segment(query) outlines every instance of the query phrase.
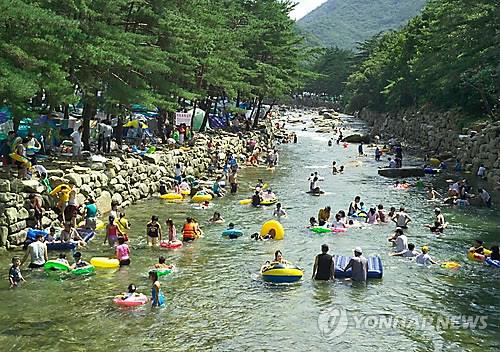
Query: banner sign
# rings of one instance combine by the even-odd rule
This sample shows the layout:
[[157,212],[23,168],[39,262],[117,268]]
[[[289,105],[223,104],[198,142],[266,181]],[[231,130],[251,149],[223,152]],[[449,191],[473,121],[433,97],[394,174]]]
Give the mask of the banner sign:
[[175,121],[175,125],[180,126],[178,125],[184,124],[189,127],[191,126],[191,120],[192,114],[190,113],[186,113],[176,112]]

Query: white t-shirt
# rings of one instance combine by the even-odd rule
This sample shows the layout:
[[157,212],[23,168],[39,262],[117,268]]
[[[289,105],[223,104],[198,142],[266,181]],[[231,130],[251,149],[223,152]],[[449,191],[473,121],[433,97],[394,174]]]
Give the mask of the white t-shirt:
[[421,253],[423,254],[418,255],[415,260],[417,264],[422,265],[428,265],[432,264],[430,255],[426,253]]
[[176,167],[175,170],[175,176],[177,177],[181,176],[182,172],[182,167]]
[[481,199],[486,203],[490,198],[490,194],[484,190],[480,194]]
[[485,176],[486,168],[484,166],[480,166],[477,173],[477,176],[483,177]]
[[36,241],[32,243],[28,246],[31,248],[31,263],[38,265],[43,265],[45,262],[45,257],[44,255],[46,246],[43,242],[37,241]]
[[72,132],[70,136],[72,139],[73,145],[77,146],[81,146],[82,145],[81,138],[81,134],[77,130],[73,132]]
[[406,236],[407,235],[401,235],[396,238],[394,244],[395,242],[396,248],[396,252],[402,252],[408,250],[408,240]]

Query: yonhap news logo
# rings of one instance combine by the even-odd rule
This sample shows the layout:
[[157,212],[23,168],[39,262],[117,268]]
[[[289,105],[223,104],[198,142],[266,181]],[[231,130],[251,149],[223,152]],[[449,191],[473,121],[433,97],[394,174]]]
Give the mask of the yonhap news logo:
[[378,331],[383,330],[399,329],[428,330],[440,331],[451,330],[482,330],[487,328],[487,316],[468,316],[464,315],[448,316],[437,315],[433,317],[403,317],[388,313],[383,313],[365,314],[358,312],[350,312],[341,307],[331,307],[320,312],[318,319],[318,326],[321,336],[328,341],[332,341],[346,333],[348,329],[358,330],[357,329]]

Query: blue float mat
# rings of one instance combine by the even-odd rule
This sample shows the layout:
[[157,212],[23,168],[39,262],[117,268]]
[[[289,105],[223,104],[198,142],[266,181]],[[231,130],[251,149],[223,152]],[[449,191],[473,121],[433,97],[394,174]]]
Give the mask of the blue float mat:
[[[381,279],[383,275],[383,267],[381,259],[379,256],[373,256],[367,258],[368,262],[368,278]],[[343,270],[347,265],[352,257],[342,256],[334,256],[335,264],[335,278],[350,278],[352,275],[352,269],[350,269],[345,272]]]

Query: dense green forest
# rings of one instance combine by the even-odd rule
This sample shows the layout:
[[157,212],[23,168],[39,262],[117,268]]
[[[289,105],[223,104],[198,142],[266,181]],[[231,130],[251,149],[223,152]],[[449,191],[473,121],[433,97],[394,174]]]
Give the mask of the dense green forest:
[[335,47],[347,49],[354,49],[357,43],[365,40],[381,32],[400,28],[411,18],[418,14],[428,0],[330,0],[297,22],[299,29],[305,36],[309,44],[314,46]]
[[[348,56],[343,50],[330,50],[318,59],[314,67],[319,72],[327,72],[320,79],[310,82],[309,86],[313,92],[334,95],[343,95],[350,111],[354,111],[367,108],[377,111],[396,111],[409,107],[429,106],[435,109],[449,109],[458,108],[471,115],[487,115],[497,119],[500,118],[499,108],[500,94],[500,0],[431,0],[420,15],[409,21],[407,25],[400,30],[378,35],[360,44],[356,53],[352,52]],[[341,63],[350,70],[347,74]]]
[[83,115],[88,136],[88,122],[98,109],[117,115],[125,112],[133,102],[161,109],[163,115],[178,108],[180,100],[190,100],[203,109],[209,107],[215,98],[228,98],[234,101],[246,100],[261,103],[265,99],[272,101],[298,88],[304,78],[301,64],[305,52],[300,47],[301,38],[296,34],[294,22],[287,16],[293,5],[291,1],[267,0],[181,0],[96,0],[0,0],[0,105],[7,105],[19,116],[27,113],[35,106],[41,106],[49,112],[79,101],[83,103]]

